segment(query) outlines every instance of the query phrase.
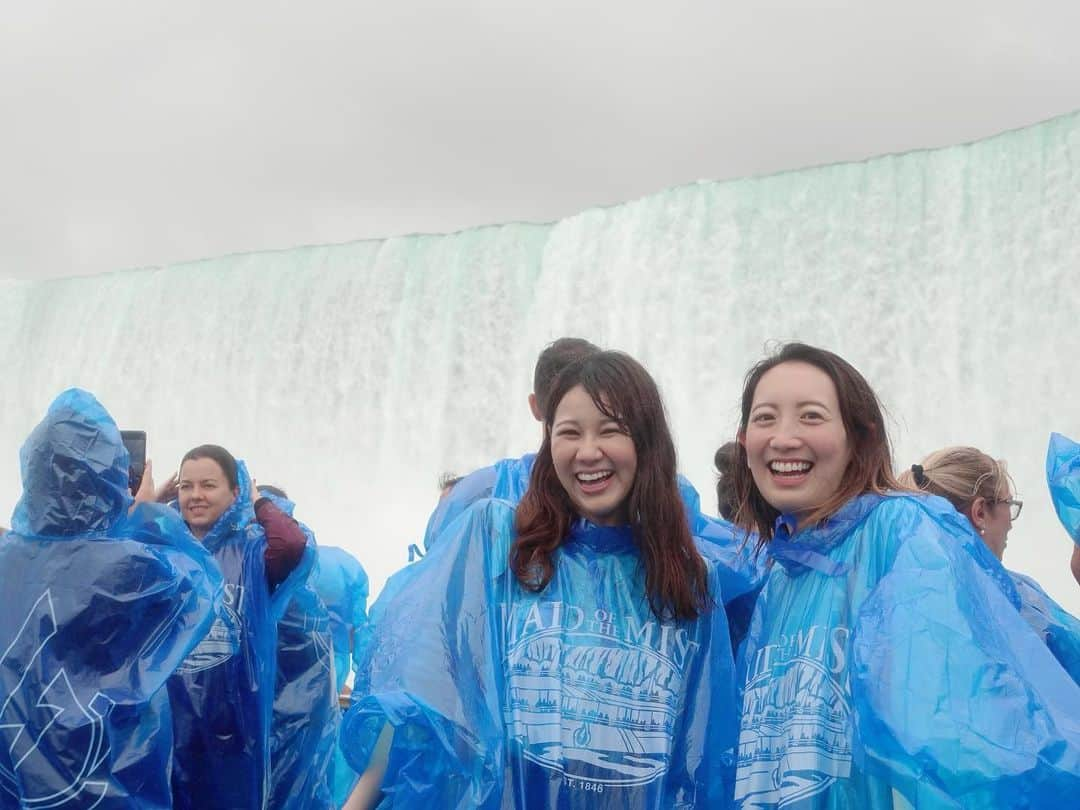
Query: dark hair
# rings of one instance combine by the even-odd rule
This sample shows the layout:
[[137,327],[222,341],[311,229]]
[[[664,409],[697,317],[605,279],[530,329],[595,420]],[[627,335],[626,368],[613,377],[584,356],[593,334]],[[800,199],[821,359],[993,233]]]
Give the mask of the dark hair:
[[[757,384],[767,372],[784,363],[799,362],[811,365],[826,374],[834,385],[851,455],[850,460],[835,493],[808,516],[807,523],[818,523],[834,513],[851,498],[866,492],[884,493],[904,489],[893,474],[891,452],[882,410],[876,394],[865,379],[851,364],[832,352],[797,342],[784,345],[773,355],[757,363],[746,374],[742,395],[739,435],[745,437]],[[736,523],[757,530],[762,544],[771,539],[778,511],[764,499],[754,482],[748,466],[745,447],[740,443],[737,448],[732,483],[737,502]]]
[[534,370],[533,388],[538,408],[542,414],[547,412],[552,387],[559,374],[569,365],[585,357],[600,352],[600,348],[585,339],[569,337],[562,337],[549,344],[538,356]]
[[736,498],[732,478],[732,473],[737,460],[738,443],[733,441],[726,443],[716,450],[714,457],[714,463],[717,473],[716,489],[719,515],[727,521],[732,521],[737,510],[738,502]]
[[222,470],[231,489],[236,489],[238,485],[237,462],[230,452],[221,446],[210,444],[204,444],[190,450],[181,458],[180,467],[187,461],[208,458],[216,462]]
[[268,494],[283,499],[288,500],[289,498],[286,492],[282,488],[269,484],[257,484],[256,488],[260,494]]
[[545,435],[533,466],[528,488],[517,509],[515,523],[517,535],[510,552],[510,564],[518,581],[528,590],[542,592],[554,574],[553,556],[568,534],[574,515],[573,504],[557,477],[552,459],[550,434],[557,406],[572,388],[581,385],[599,410],[625,427],[634,444],[638,464],[628,499],[633,531],[645,577],[645,589],[652,612],[660,619],[693,619],[709,606],[706,567],[692,540],[676,479],[676,454],[659,391],[650,374],[635,360],[622,352],[595,352],[571,364],[558,377],[544,413]]

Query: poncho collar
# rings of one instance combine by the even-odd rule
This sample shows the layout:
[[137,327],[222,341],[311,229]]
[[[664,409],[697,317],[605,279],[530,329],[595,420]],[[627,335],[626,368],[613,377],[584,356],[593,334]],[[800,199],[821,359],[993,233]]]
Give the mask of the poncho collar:
[[567,542],[578,543],[596,551],[608,551],[612,552],[628,550],[634,547],[633,531],[631,525],[612,526],[598,526],[582,518],[578,518],[572,523]]
[[832,577],[844,576],[849,570],[847,565],[832,559],[829,555],[882,500],[883,496],[872,493],[865,493],[850,500],[833,515],[818,524],[797,529],[797,518],[791,514],[781,514],[776,520],[773,537],[766,546],[768,554],[786,569],[789,575],[798,575],[811,569]]

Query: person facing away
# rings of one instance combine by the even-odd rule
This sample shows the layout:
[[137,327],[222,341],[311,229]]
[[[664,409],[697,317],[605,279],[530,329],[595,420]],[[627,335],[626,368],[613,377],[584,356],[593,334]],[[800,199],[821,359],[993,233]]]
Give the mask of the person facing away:
[[[335,692],[342,705],[347,705],[348,689],[347,680],[353,669],[354,657],[359,648],[354,639],[367,625],[367,599],[369,590],[368,577],[361,563],[343,549],[320,544],[318,548],[318,562],[315,587],[329,612],[333,645],[336,686]],[[330,769],[334,806],[339,808],[346,801],[358,776],[348,765],[336,741]]]
[[[318,550],[314,534],[307,525],[299,523],[307,541],[302,560],[292,575],[296,582],[277,624],[276,665],[270,748],[270,789],[268,806],[277,810],[329,810],[338,806],[333,800],[331,764],[336,747],[340,716],[334,677],[333,650],[329,612],[314,587]],[[257,489],[261,497],[269,498],[284,514],[294,517],[295,506],[285,491],[276,486],[259,484]]]
[[[968,520],[996,559],[1003,560],[1009,532],[1021,512],[1023,502],[1016,499],[1011,478],[1004,461],[995,459],[974,447],[952,446],[935,451],[899,476],[902,484],[946,499]],[[1055,657],[1076,682],[1080,684],[1080,622],[1052,599],[1034,579],[1018,572],[1008,571],[1021,603],[1021,615],[1043,640]]]
[[739,658],[742,708],[734,799],[739,808],[1001,808],[1062,806],[1080,792],[1080,690],[1018,613],[1017,605],[1006,596],[1007,576],[953,505],[939,498],[904,491],[892,474],[890,450],[878,397],[860,373],[837,354],[794,342],[749,369],[743,388],[734,479],[738,524],[752,527],[773,563],[760,595]]
[[201,810],[263,807],[269,793],[269,743],[275,676],[276,625],[299,579],[291,576],[302,561],[307,540],[300,526],[267,498],[257,496],[245,465],[219,445],[201,445],[187,452],[181,462],[178,487],[179,511],[193,534],[214,557],[225,579],[225,595],[220,612],[209,634],[187,658],[168,682],[175,732],[173,806]]
[[[442,494],[436,507],[429,519],[423,538],[424,552],[428,552],[441,532],[472,504],[482,499],[496,497],[517,503],[527,488],[535,454],[527,453],[521,457],[504,459],[459,478],[449,479],[441,486]],[[586,356],[600,351],[597,346],[582,338],[562,337],[545,347],[538,356],[534,369],[533,391],[528,398],[529,409],[536,420],[542,423],[550,392],[559,374],[570,364]]]
[[149,461],[134,502],[129,490],[129,457],[113,418],[91,394],[78,388],[60,393],[22,447],[20,457],[24,491],[13,515],[13,530],[0,539],[0,590],[4,603],[0,627],[0,808],[54,808],[58,810],[153,810],[171,808],[170,781],[173,735],[165,681],[210,628],[223,583],[212,558],[191,536],[175,511],[153,504],[153,479]]
[[712,545],[693,538],[676,479],[676,455],[657,385],[639,363],[620,352],[595,352],[568,366],[554,384],[544,417],[545,430],[527,491],[517,507],[495,498],[474,504],[452,525],[427,556],[393,576],[371,610],[370,634],[340,742],[353,767],[364,775],[346,807],[383,807],[578,808],[642,808],[724,807],[728,804],[736,721],[733,663],[724,604],[751,586],[718,562]]

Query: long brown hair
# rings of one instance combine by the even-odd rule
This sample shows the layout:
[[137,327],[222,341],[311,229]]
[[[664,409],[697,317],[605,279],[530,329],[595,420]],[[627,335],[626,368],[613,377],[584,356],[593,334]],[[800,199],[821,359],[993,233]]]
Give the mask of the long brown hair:
[[635,360],[622,352],[604,351],[582,358],[566,368],[556,379],[544,413],[545,435],[531,473],[529,487],[517,508],[515,526],[517,535],[510,552],[510,565],[522,587],[535,592],[544,590],[554,575],[554,555],[568,534],[575,514],[572,502],[557,477],[552,459],[550,434],[557,406],[573,387],[582,386],[600,411],[627,430],[634,444],[637,460],[636,474],[628,498],[633,533],[645,576],[645,588],[651,610],[660,619],[694,619],[709,606],[706,567],[693,542],[676,481],[676,454],[659,391],[649,373]]
[[[745,436],[756,387],[766,372],[784,363],[799,362],[808,364],[824,372],[834,385],[851,455],[850,460],[835,493],[807,517],[806,524],[818,523],[831,515],[852,498],[866,492],[884,493],[904,489],[892,472],[892,455],[881,406],[875,393],[867,381],[851,364],[832,352],[798,342],[785,344],[772,356],[757,363],[747,373],[742,394],[739,437]],[[736,460],[731,474],[737,505],[735,524],[750,527],[759,534],[761,544],[771,540],[776,519],[780,514],[760,493],[749,470],[746,449],[740,441],[736,450]]]

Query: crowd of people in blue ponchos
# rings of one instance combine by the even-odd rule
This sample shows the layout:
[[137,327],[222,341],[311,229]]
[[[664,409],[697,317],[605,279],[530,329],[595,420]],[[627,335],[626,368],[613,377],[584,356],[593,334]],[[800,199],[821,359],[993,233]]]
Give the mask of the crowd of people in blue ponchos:
[[[790,808],[794,810],[1066,807],[1080,797],[1080,625],[1031,578],[1003,567],[1008,532],[1023,510],[1004,462],[968,445],[941,448],[897,474],[878,397],[857,368],[828,350],[791,342],[753,365],[745,376],[737,435],[716,452],[716,512],[678,472],[675,448],[659,387],[638,360],[576,338],[561,338],[539,353],[528,404],[539,425],[537,451],[445,481],[414,561],[392,576],[369,611],[365,570],[347,551],[319,544],[283,488],[254,484],[244,464],[219,445],[196,445],[166,484],[155,489],[151,466],[132,487],[127,450],[114,420],[90,393],[73,388],[59,395],[20,451],[23,491],[0,547],[0,809],[328,808]],[[1057,514],[1073,542],[1071,568],[1080,585],[1080,445],[1053,433],[1047,453],[1047,481]],[[1044,541],[1070,565],[1064,537]]]

